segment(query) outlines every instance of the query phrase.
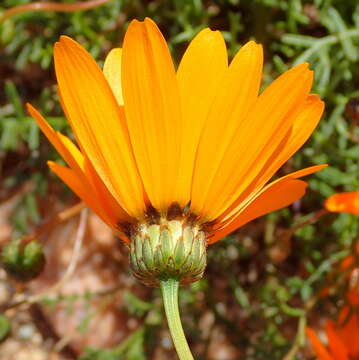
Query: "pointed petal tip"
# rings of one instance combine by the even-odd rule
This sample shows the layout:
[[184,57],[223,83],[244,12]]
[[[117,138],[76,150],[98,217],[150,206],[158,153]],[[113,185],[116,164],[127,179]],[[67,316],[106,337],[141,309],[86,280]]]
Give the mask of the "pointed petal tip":
[[321,165],[317,165],[317,171],[321,170],[329,166],[329,164],[319,164]]
[[244,44],[241,49],[248,51],[254,56],[261,59],[261,63],[263,60],[263,46],[255,41],[253,40],[251,40]]
[[309,64],[308,62],[304,62],[299,64],[298,64],[289,69],[287,72],[289,71],[302,72],[307,72],[311,71],[311,72],[313,71],[309,69]]
[[321,165],[316,165],[305,168],[294,172],[290,173],[289,174],[279,178],[272,183],[277,183],[285,180],[286,179],[296,179],[304,177],[310,175],[319,171],[327,167],[329,165],[327,164],[319,164]]
[[54,45],[53,50],[55,60],[56,58],[62,50],[63,48],[63,42],[57,41],[59,42],[55,42]]
[[309,68],[309,64],[306,62],[297,65],[291,68],[281,75],[280,77],[282,76],[286,77],[286,75],[289,79],[293,79],[291,78],[294,77],[298,80],[295,81],[300,81],[304,83],[307,83],[309,87],[308,91],[308,93],[312,85],[314,77],[314,72]]
[[225,43],[221,31],[217,30],[213,30],[208,27],[199,31],[194,38],[193,41],[194,42],[198,41],[199,38],[202,41],[206,41],[210,47],[213,44],[217,44],[217,42],[223,42],[225,48]]
[[61,35],[58,42],[63,43],[69,42],[73,43],[77,41],[74,40],[70,37],[66,35]]
[[321,165],[316,165],[306,168],[302,169],[288,175],[286,176],[294,178],[299,178],[310,175],[319,171],[329,166],[328,164],[319,164]]
[[60,51],[65,51],[63,52],[77,50],[83,51],[86,51],[84,47],[79,43],[75,40],[70,37],[65,35],[61,35],[59,41],[54,44],[54,56],[55,56],[57,52],[58,55]]
[[40,112],[34,107],[29,103],[26,103],[26,108],[28,112],[34,119],[39,125],[41,128],[41,124],[45,122],[45,121]]
[[307,102],[308,100],[310,104],[315,104],[320,107],[321,114],[322,112],[323,114],[326,105],[324,101],[323,102],[319,96],[320,95],[314,94],[310,94],[307,99]]
[[251,47],[255,48],[262,47],[262,45],[258,43],[254,40],[250,40],[244,44],[243,47]]
[[47,163],[47,165],[50,169],[52,171],[56,174],[57,174],[57,170],[60,168],[65,168],[69,169],[68,167],[60,164],[54,161],[49,160],[45,163]]
[[[34,107],[29,103],[26,103],[26,109],[32,118],[36,121],[40,128],[42,128],[42,124],[45,123],[45,121],[40,112]],[[45,126],[49,126],[46,121],[46,124]]]
[[222,36],[222,32],[221,31],[217,29],[213,29],[209,27],[205,27],[207,28],[203,28],[199,33],[205,33],[205,32],[212,35],[212,36],[215,35],[217,36],[220,35]]
[[[146,31],[145,28],[146,30],[145,20],[141,21],[136,19],[133,19],[129,24],[126,31],[123,43],[125,43],[126,39],[127,38],[133,36],[133,34],[143,33],[142,32],[142,31]],[[124,48],[124,45],[123,46]]]
[[144,23],[144,20],[133,19],[129,24],[129,26],[134,25],[140,24]]
[[54,44],[58,44],[61,45],[65,47],[74,47],[82,49],[84,49],[84,47],[79,43],[77,41],[70,37],[65,35],[61,35],[59,41],[56,43]]
[[212,35],[212,36],[216,34],[221,34],[221,32],[220,31],[215,29],[213,31],[211,28],[207,27],[202,29],[196,34],[205,34]]
[[52,169],[56,166],[56,163],[53,161],[49,160],[46,162],[49,168]]
[[156,26],[157,28],[157,25],[154,20],[153,20],[149,17],[145,17],[144,21],[143,22],[147,24],[151,24]]
[[146,17],[142,23],[141,23],[149,34],[159,34],[162,38],[163,36],[163,35],[158,25],[150,18]]
[[242,46],[237,54],[238,54],[241,52],[242,54],[246,52],[248,52],[247,53],[262,59],[263,57],[263,49],[262,45],[257,43],[253,40],[250,40]]
[[306,99],[305,102],[305,106],[309,108],[311,108],[316,107],[318,112],[319,114],[320,112],[319,118],[322,116],[325,109],[325,102],[321,100],[321,99],[318,94],[309,94]]
[[25,106],[27,110],[30,114],[34,111],[36,111],[36,109],[32,106],[33,105],[27,102],[26,104],[25,102]]
[[323,102],[318,94],[312,93],[308,95],[307,100],[309,102],[319,102],[317,101]]
[[149,28],[154,29],[160,31],[158,26],[155,21],[148,17],[145,17],[144,21],[142,23],[147,29]]

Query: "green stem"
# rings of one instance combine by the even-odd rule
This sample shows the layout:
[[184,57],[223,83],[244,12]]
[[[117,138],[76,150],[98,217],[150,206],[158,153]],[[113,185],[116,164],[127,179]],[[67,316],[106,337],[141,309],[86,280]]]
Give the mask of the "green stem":
[[160,285],[161,289],[164,303],[165,311],[169,327],[173,342],[180,360],[194,360],[192,355],[189,347],[183,330],[179,313],[178,300],[178,295],[179,281],[174,279],[169,279],[167,280],[161,280]]

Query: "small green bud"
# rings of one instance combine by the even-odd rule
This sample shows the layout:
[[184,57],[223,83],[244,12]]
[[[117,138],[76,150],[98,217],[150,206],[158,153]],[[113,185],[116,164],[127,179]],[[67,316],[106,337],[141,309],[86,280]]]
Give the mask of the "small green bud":
[[2,251],[1,260],[4,268],[10,276],[19,281],[24,282],[30,281],[39,275],[43,269],[45,264],[45,258],[42,245],[35,241],[32,241],[27,244],[22,244],[21,239],[13,240],[6,244]]
[[169,220],[161,218],[158,224],[147,224],[143,223],[139,224],[131,236],[130,257],[130,262],[133,273],[140,281],[149,286],[158,286],[160,281],[172,278],[177,280],[182,284],[186,284],[194,282],[200,279],[204,272],[206,265],[206,240],[205,233],[197,226],[182,220]]

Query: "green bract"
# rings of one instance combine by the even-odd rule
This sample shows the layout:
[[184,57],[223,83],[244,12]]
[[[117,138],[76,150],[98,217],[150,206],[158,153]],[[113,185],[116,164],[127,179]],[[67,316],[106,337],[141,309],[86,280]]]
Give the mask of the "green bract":
[[39,275],[43,269],[45,264],[45,258],[42,245],[35,241],[32,241],[27,244],[22,244],[20,238],[9,242],[2,250],[1,260],[5,269],[11,277],[19,281],[25,282],[31,280]]
[[165,280],[170,278],[178,280],[182,284],[187,284],[199,280],[202,276],[206,266],[206,240],[205,233],[197,226],[186,222],[182,220],[172,220],[160,219],[159,224],[139,224],[131,239],[130,262],[135,276],[141,281],[147,285],[152,286],[158,286],[160,280]]

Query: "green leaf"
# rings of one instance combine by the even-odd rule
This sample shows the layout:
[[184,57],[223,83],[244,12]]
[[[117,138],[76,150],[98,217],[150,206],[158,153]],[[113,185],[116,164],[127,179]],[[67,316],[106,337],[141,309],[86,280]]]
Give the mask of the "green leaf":
[[25,116],[21,99],[16,87],[12,81],[6,81],[5,84],[5,92],[7,97],[9,101],[13,106],[16,114],[18,118],[22,120]]
[[357,48],[353,45],[352,41],[349,37],[343,36],[347,31],[347,28],[345,23],[338,11],[335,8],[331,7],[328,10],[328,14],[330,18],[332,23],[335,25],[336,29],[338,32],[338,36],[342,44],[344,53],[349,60],[353,62],[357,61],[358,57],[358,52]]

